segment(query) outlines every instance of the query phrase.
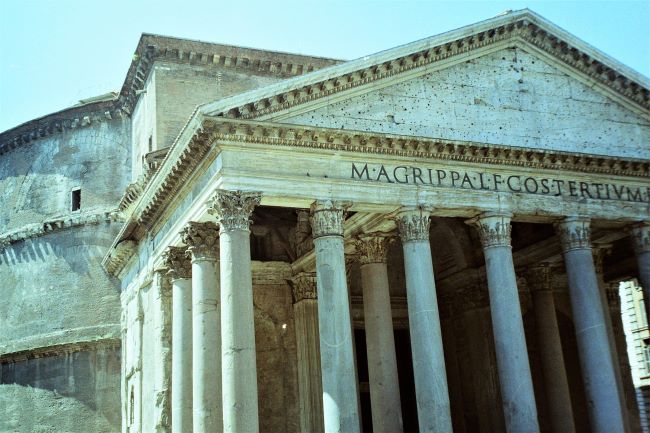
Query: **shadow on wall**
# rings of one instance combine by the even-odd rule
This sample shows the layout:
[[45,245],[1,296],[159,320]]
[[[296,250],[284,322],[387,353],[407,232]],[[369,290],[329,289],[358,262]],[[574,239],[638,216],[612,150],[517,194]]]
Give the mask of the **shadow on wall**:
[[[66,229],[39,237],[12,244],[0,252],[0,267],[4,265],[11,267],[19,265],[50,266],[60,267],[63,263],[67,264],[67,270],[77,275],[88,275],[96,273],[101,267],[101,260],[111,244],[118,229],[118,224],[102,223],[96,225]],[[39,267],[33,270],[38,271]]]
[[0,406],[0,431],[23,432],[64,432],[68,433],[85,432],[118,432],[120,428],[120,349],[107,348],[89,352],[79,352],[1,365]]

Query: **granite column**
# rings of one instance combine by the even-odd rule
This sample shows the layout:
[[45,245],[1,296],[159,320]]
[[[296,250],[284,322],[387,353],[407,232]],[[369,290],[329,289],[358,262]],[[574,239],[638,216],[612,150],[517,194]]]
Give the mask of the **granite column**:
[[539,432],[536,404],[525,337],[519,297],[511,249],[511,232],[510,215],[501,213],[487,213],[476,218],[475,224],[479,232],[485,258],[488,287],[497,362],[506,429],[508,433],[528,433]]
[[387,264],[387,253],[388,245],[392,238],[385,233],[373,233],[359,236],[355,243],[361,265],[361,283],[363,292],[364,318],[367,349],[373,432],[380,433],[399,433],[403,431],[401,406],[390,297]]
[[253,296],[250,243],[250,219],[255,206],[259,204],[261,199],[260,194],[235,191],[218,190],[210,206],[210,212],[216,215],[220,228],[221,325],[222,335],[223,415],[223,433],[255,433],[259,431],[258,396]]
[[625,431],[621,402],[610,343],[606,324],[605,313],[599,288],[592,256],[589,219],[575,217],[566,219],[558,224],[558,230],[561,238],[569,287],[572,308],[586,397],[589,403],[589,412],[592,429],[596,433],[621,433]]
[[189,222],[181,234],[191,256],[192,278],[192,339],[193,421],[193,433],[222,433],[221,369],[221,346],[219,268],[218,253],[218,227],[213,222]]
[[317,277],[319,329],[323,396],[324,425],[326,433],[359,433],[360,427],[358,389],[354,355],[353,341],[344,253],[343,226],[345,203],[318,200],[312,207],[312,227],[316,256],[316,271]]
[[452,427],[450,403],[447,382],[439,313],[436,293],[429,236],[430,213],[423,209],[412,209],[402,211],[397,215],[396,220],[403,247],[408,309],[413,365],[420,432],[451,433]]
[[303,272],[292,277],[294,320],[295,324],[297,353],[300,423],[300,432],[305,433],[323,433],[324,429],[320,355],[320,346],[318,326],[318,306],[316,286],[316,274]]

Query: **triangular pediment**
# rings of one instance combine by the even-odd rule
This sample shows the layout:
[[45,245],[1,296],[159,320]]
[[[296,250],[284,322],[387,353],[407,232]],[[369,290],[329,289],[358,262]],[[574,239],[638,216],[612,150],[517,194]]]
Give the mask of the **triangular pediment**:
[[[447,124],[444,132],[442,122],[438,121],[440,128],[400,130],[404,134],[429,137],[464,139],[495,143],[494,133],[498,133],[501,144],[640,158],[648,158],[649,154],[640,152],[639,144],[648,142],[647,126],[650,121],[650,80],[619,63],[530,11],[524,10],[493,18],[480,23],[308,74],[202,106],[198,112],[206,115],[255,120],[315,123],[319,126],[340,127],[322,117],[344,105],[362,104],[363,95],[376,94],[372,107],[364,107],[387,120],[376,132],[383,132],[391,121],[397,129],[401,120],[407,120],[399,110],[409,111],[408,104],[394,102],[400,97],[409,98],[418,86],[434,86],[440,94],[448,93],[445,100],[430,91],[427,98],[417,101],[410,99],[412,110],[430,110],[429,117],[439,112]],[[603,133],[586,136],[576,133],[592,128],[599,115],[609,120],[599,126]],[[460,122],[485,130],[471,136],[455,127]],[[448,115],[463,102],[469,107],[456,117]],[[500,122],[506,122],[506,129],[491,130]],[[343,115],[354,117],[354,109],[350,108]],[[476,95],[472,95],[473,87],[482,90]],[[557,134],[557,129],[563,129],[564,134]]]
[[563,151],[621,157],[650,159],[650,120],[614,101],[605,93],[594,88],[574,74],[569,74],[540,56],[518,47],[510,47],[486,53],[482,56],[416,77],[393,81],[390,85],[366,87],[364,92],[359,91],[347,98],[333,101],[304,112],[280,115],[280,122],[348,130],[369,131],[380,133],[474,142],[544,150]]

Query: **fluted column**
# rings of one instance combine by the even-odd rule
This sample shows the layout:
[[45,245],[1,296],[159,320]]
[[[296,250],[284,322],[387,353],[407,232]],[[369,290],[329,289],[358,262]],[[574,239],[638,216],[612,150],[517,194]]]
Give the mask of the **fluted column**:
[[294,318],[296,337],[297,354],[300,421],[300,432],[305,433],[320,433],[324,432],[323,409],[320,358],[320,345],[318,327],[318,308],[315,273],[309,273],[303,272],[293,277],[291,281],[293,292],[294,306]]
[[318,201],[312,207],[312,227],[316,256],[317,289],[319,298],[318,308],[324,419],[325,433],[358,433],[360,428],[358,388],[355,364],[348,291],[346,276],[343,237],[344,210],[346,203],[327,201]]
[[374,433],[401,433],[403,429],[400,397],[391,308],[387,264],[387,247],[392,238],[384,233],[373,233],[359,236],[355,242],[359,256],[363,294],[364,318],[367,350],[373,429]]
[[551,266],[544,264],[536,267],[529,271],[528,278],[531,288],[541,362],[551,427],[554,433],[575,433],[575,427],[568,381],[564,360],[554,301],[553,288],[551,284]]
[[192,297],[191,274],[191,263],[186,253],[186,248],[171,246],[166,251],[164,257],[165,266],[169,269],[168,274],[170,278],[172,287],[172,354],[171,377],[171,403],[172,433],[192,433]]
[[441,333],[441,329],[432,262],[431,249],[429,238],[429,212],[422,209],[403,210],[397,215],[396,220],[403,247],[408,309],[413,365],[420,432],[452,433],[451,413]]
[[509,214],[486,213],[478,217],[475,221],[480,237],[484,252],[497,362],[506,429],[508,433],[539,432],[535,399],[518,292],[511,248],[511,227]]
[[596,433],[621,433],[625,431],[621,403],[610,344],[606,325],[605,314],[598,285],[591,248],[589,219],[580,218],[567,218],[557,226],[561,238],[569,286],[570,296],[580,358],[592,429]]
[[632,237],[638,265],[638,274],[639,282],[642,287],[646,314],[650,316],[650,223],[646,222],[632,229]]
[[217,190],[210,206],[210,212],[216,215],[220,227],[221,303],[223,404],[223,432],[228,433],[255,433],[259,431],[258,412],[258,396],[256,362],[253,296],[250,244],[250,219],[255,206],[260,203],[260,194],[237,191]]
[[222,385],[221,370],[221,346],[219,264],[218,257],[219,251],[217,243],[218,237],[218,227],[213,222],[190,222],[181,233],[183,241],[188,247],[188,251],[191,255],[192,279],[192,342],[193,390],[192,394],[193,406],[193,433],[222,433],[222,408],[221,389]]

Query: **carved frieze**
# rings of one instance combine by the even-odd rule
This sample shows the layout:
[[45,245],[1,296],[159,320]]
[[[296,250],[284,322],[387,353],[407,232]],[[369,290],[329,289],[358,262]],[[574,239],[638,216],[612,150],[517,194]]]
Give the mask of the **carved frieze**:
[[391,233],[375,232],[374,233],[370,233],[359,235],[354,241],[360,264],[381,263],[386,263],[387,259],[388,248],[395,238]]
[[471,221],[478,231],[481,242],[484,249],[495,247],[511,247],[511,226],[510,221],[511,215],[507,214],[498,214],[488,213],[480,216]]
[[312,235],[314,239],[325,236],[343,236],[343,224],[345,217],[345,211],[352,204],[343,201],[319,200],[312,205],[311,212]]
[[421,209],[413,209],[400,212],[395,219],[402,243],[417,241],[429,241],[430,214],[429,210]]
[[217,190],[212,200],[208,203],[209,207],[208,212],[216,216],[218,224],[220,225],[222,231],[232,231],[237,230],[250,231],[251,216],[255,207],[260,204],[261,198],[261,194],[256,192],[231,191],[225,190]]
[[187,279],[191,278],[191,262],[187,255],[187,250],[185,247],[169,246],[165,251],[163,255],[163,262],[165,267],[170,270],[168,272],[171,280],[180,279]]
[[213,260],[218,259],[219,253],[218,235],[219,231],[219,227],[214,222],[191,222],[186,225],[181,232],[181,237],[184,243],[188,246],[187,251],[192,255],[192,260],[203,259]]
[[571,217],[573,218],[568,218],[561,222],[556,224],[556,229],[560,237],[563,250],[565,253],[573,250],[584,249],[591,249],[591,235],[590,222],[588,218]]
[[634,248],[637,255],[643,253],[650,252],[650,223],[643,223],[635,227],[631,231],[631,236],[634,244]]
[[304,300],[316,300],[317,298],[316,274],[312,272],[301,272],[293,277],[290,281],[291,282],[294,304]]

